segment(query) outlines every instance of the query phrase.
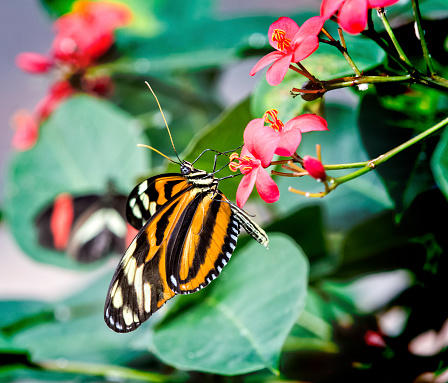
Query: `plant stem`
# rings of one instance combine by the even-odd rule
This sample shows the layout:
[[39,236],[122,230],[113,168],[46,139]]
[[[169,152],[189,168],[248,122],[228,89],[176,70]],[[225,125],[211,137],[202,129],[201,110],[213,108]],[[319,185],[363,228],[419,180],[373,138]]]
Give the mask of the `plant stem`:
[[366,166],[354,172],[344,176],[334,179],[338,185],[351,180],[360,176],[372,170],[377,166],[404,150],[427,137],[443,127],[448,124],[448,117],[432,127],[395,148],[380,156],[375,159],[368,162]]
[[422,26],[422,19],[419,7],[418,0],[411,0],[412,6],[413,8],[415,21],[418,29],[419,39],[421,43],[424,59],[426,63],[429,73],[432,78],[436,73],[432,64],[432,62],[427,45],[425,37],[425,32]]
[[370,76],[350,77],[346,77],[338,79],[327,81],[322,81],[323,87],[326,91],[330,90],[362,84],[379,83],[402,82],[408,82],[413,81],[413,77],[410,75],[404,75],[400,76]]
[[80,362],[74,362],[65,360],[61,361],[57,360],[47,360],[49,361],[37,362],[36,364],[46,370],[64,373],[70,373],[94,376],[101,376],[116,380],[138,380],[158,383],[182,381],[186,381],[187,377],[168,375],[164,375],[157,373],[153,373],[134,369],[120,366],[96,364]]
[[378,8],[378,14],[381,19],[386,30],[401,60],[405,62],[408,66],[413,67],[412,63],[410,61],[405,54],[397,40],[395,35],[393,31],[385,14],[384,8]]

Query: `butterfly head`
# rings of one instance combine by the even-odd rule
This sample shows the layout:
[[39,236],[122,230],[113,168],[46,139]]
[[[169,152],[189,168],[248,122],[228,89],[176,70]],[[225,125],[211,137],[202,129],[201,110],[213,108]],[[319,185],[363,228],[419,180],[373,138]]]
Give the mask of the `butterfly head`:
[[186,177],[192,173],[195,170],[192,164],[193,163],[191,163],[187,161],[182,161],[180,169],[181,174],[185,177]]

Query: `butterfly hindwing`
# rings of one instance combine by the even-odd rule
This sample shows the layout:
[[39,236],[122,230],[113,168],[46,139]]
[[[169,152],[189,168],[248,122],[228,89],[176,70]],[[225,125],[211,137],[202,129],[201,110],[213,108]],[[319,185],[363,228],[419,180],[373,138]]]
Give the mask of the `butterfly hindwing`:
[[128,332],[135,329],[161,307],[169,299],[176,294],[169,288],[166,277],[166,254],[167,240],[179,214],[188,199],[188,188],[183,191],[178,193],[160,208],[155,213],[139,232],[126,251],[119,264],[112,279],[107,296],[104,315],[107,325],[116,332]]
[[140,230],[149,219],[155,212],[159,208],[175,195],[188,187],[186,179],[177,173],[168,173],[163,175],[149,178],[143,181],[135,187],[129,195],[126,207],[126,216],[129,223],[135,228]]
[[199,290],[206,286],[220,274],[222,268],[226,265],[235,249],[240,227],[223,194],[219,191],[215,192],[199,193],[189,204],[182,213],[182,216],[174,227],[168,243],[167,252],[167,278],[170,288],[178,294],[188,294]]

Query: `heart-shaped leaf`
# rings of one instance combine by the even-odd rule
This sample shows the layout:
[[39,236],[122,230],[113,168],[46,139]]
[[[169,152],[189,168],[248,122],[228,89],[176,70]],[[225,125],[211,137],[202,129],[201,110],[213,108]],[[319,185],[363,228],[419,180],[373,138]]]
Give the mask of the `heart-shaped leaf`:
[[132,189],[138,176],[148,169],[148,151],[136,147],[137,143],[145,143],[131,116],[110,103],[89,96],[81,95],[72,98],[58,108],[50,118],[41,126],[39,140],[31,150],[15,153],[10,161],[5,184],[5,215],[15,239],[26,253],[37,260],[67,267],[77,267],[74,261],[56,252],[45,249],[38,245],[34,219],[44,206],[52,202],[59,193],[68,192],[72,194],[105,193],[109,181],[114,182],[117,191],[125,194]]
[[155,332],[153,339],[156,355],[165,362],[181,369],[204,371],[228,375],[240,374],[267,368],[276,373],[281,348],[295,321],[304,307],[307,291],[308,273],[308,263],[300,248],[287,236],[276,234],[270,236],[270,247],[268,252],[256,242],[246,247],[232,259],[201,303],[165,319]]

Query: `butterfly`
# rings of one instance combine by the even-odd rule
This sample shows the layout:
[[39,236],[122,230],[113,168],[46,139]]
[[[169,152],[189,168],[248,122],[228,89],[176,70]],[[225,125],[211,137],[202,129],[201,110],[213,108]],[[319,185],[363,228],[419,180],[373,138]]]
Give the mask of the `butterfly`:
[[35,221],[39,245],[57,251],[63,251],[76,260],[83,263],[93,262],[102,258],[111,253],[122,254],[126,247],[126,239],[135,230],[126,223],[125,213],[126,205],[126,196],[116,193],[111,189],[103,195],[97,194],[90,194],[74,196],[68,193],[61,193],[36,216]]
[[[123,333],[135,330],[170,299],[177,294],[188,294],[196,292],[210,284],[220,273],[229,260],[236,246],[241,227],[267,249],[269,240],[265,232],[250,218],[249,214],[229,201],[218,188],[219,181],[231,177],[215,178],[216,157],[227,153],[216,152],[214,168],[212,173],[197,169],[193,166],[199,157],[193,162],[179,160],[180,173],[168,173],[149,178],[138,184],[129,195],[126,207],[126,216],[130,224],[139,231],[120,261],[111,280],[104,308],[104,318],[107,325],[116,332]],[[150,147],[170,160],[177,163],[156,150]]]

